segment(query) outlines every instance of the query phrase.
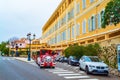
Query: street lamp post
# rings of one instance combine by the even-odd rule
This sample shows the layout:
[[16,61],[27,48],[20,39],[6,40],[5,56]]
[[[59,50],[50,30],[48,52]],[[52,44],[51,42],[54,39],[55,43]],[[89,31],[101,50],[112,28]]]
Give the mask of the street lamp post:
[[[14,49],[14,42],[11,42],[12,48],[13,49]],[[12,50],[12,56],[13,58],[14,51],[15,50]]]
[[19,48],[17,43],[15,49],[16,47],[16,57],[19,57],[18,48]]
[[[28,41],[29,39],[29,44],[28,57],[28,61],[31,61],[31,41],[32,41],[31,37],[31,33],[28,33],[27,36]],[[35,39],[35,34],[33,34],[33,39]]]

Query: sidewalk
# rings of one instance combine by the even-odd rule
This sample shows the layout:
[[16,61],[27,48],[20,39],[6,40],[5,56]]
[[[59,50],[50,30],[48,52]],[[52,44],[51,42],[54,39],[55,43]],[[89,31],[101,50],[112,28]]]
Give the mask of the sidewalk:
[[18,57],[12,57],[15,59],[25,62],[29,63],[33,63],[34,61],[31,57],[31,61],[28,61],[28,58]]

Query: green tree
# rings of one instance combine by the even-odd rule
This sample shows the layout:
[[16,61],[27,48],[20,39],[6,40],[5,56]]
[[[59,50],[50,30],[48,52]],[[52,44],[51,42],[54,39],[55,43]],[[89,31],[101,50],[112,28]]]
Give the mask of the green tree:
[[85,55],[92,56],[97,56],[99,52],[100,47],[99,44],[95,43],[96,44],[90,44],[85,47],[86,51]]
[[96,44],[90,44],[86,46],[84,46],[74,45],[70,46],[64,50],[64,53],[66,57],[72,56],[76,56],[74,57],[79,58],[84,55],[91,56],[97,56],[99,52],[98,49],[99,51],[100,47],[99,44],[95,43]]
[[107,5],[105,8],[105,12],[103,17],[104,17],[102,25],[102,28],[104,28],[111,23],[115,25],[116,26],[120,21],[120,0],[111,0]]
[[6,55],[9,55],[9,49],[10,48],[6,47],[8,43],[9,42],[2,42],[0,45],[0,51]]

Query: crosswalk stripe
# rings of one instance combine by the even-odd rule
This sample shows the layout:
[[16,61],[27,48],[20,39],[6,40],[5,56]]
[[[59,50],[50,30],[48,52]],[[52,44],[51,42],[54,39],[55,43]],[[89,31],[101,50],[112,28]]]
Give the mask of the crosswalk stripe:
[[82,80],[100,80],[98,79],[79,79]]
[[70,66],[72,65],[67,65]]
[[64,70],[61,68],[56,67],[55,69],[44,69],[47,70]]
[[67,70],[47,70],[50,72],[59,72],[62,71],[60,72],[65,71],[69,71]]
[[79,71],[81,72],[77,72],[80,73],[86,73],[83,71]]
[[80,67],[74,67],[74,69],[78,69]]
[[65,69],[61,69],[57,68],[58,69],[54,68],[56,69],[47,69],[50,70],[63,70]]
[[52,72],[56,74],[67,73],[75,73],[71,71],[67,72]]
[[62,68],[56,67],[55,69],[64,70]]
[[82,74],[71,73],[73,74],[58,74],[58,76],[80,76]]
[[83,78],[89,78],[89,76],[68,76],[70,77],[65,77],[63,78],[70,79],[75,79],[78,78],[76,79],[80,78],[82,79]]
[[[55,69],[45,69],[48,71],[58,75],[58,76],[62,76],[66,79],[73,79],[86,80],[100,80],[98,79],[90,79],[90,76],[82,76],[82,74],[79,73],[84,73],[86,72],[82,71],[81,71],[78,73],[75,73],[71,71],[65,70],[61,68],[56,67]],[[77,67],[73,68],[76,69],[77,69]]]

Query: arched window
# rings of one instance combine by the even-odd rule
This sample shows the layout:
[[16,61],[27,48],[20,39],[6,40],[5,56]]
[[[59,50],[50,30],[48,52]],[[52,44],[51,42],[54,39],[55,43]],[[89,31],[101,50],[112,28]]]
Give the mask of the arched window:
[[86,7],[86,0],[82,0],[82,8],[85,9]]
[[98,23],[97,21],[98,25],[98,28],[101,28],[101,16],[99,12],[98,17]]
[[72,28],[72,38],[74,38],[74,25]]
[[95,16],[92,16],[91,19],[91,30],[95,30],[96,26],[95,28]]
[[90,0],[90,3],[94,2],[94,0]]
[[91,21],[89,17],[88,22],[88,28],[90,32],[91,30]]
[[77,24],[76,27],[76,34],[77,36],[80,35],[80,24]]
[[86,33],[86,23],[85,19],[82,23],[82,32],[83,34]]
[[76,13],[78,14],[80,11],[80,3],[77,3],[76,8]]
[[67,29],[67,35],[68,33],[67,37],[67,40],[70,40],[70,28]]

